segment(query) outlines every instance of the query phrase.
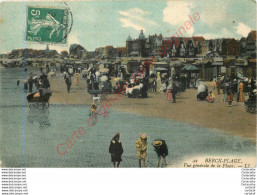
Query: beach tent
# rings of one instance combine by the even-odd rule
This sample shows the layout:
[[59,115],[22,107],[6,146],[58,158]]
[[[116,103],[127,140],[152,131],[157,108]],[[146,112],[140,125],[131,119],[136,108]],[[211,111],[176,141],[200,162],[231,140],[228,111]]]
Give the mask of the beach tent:
[[109,70],[108,68],[101,68],[99,71],[103,73],[106,72],[110,71]]
[[200,69],[193,65],[187,65],[183,67],[182,70],[184,72],[199,72],[200,70]]
[[157,67],[156,69],[155,67],[155,71],[167,71],[169,69],[161,67]]

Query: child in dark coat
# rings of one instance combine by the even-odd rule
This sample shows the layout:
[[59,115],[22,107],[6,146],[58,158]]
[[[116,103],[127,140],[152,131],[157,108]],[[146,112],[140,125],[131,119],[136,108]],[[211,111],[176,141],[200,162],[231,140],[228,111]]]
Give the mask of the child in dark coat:
[[[122,161],[121,157],[123,153],[123,149],[122,144],[120,140],[120,133],[116,133],[112,139],[109,147],[109,153],[111,153],[111,160],[113,163],[114,167],[117,167],[118,168],[120,164],[121,160]],[[117,166],[116,165],[117,162]]]
[[156,140],[152,143],[152,144],[154,148],[156,153],[157,153],[159,159],[158,163],[158,167],[160,167],[161,162],[161,158],[165,159],[164,160],[164,165],[167,166],[166,156],[168,155],[168,148],[166,144],[165,140],[158,139]]

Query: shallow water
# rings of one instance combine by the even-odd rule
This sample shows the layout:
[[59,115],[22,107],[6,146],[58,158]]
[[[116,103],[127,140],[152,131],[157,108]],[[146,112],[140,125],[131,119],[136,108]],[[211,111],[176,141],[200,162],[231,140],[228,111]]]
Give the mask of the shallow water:
[[[156,167],[157,163],[157,157],[150,143],[155,139],[160,138],[165,139],[169,149],[168,162],[171,165],[180,161],[185,157],[209,155],[255,155],[255,145],[247,139],[236,136],[228,135],[218,130],[204,128],[194,125],[176,122],[170,120],[150,117],[146,117],[142,115],[118,112],[111,109],[107,118],[98,118],[98,122],[93,127],[89,127],[87,123],[89,116],[89,107],[82,105],[77,105],[51,104],[48,110],[31,110],[28,106],[26,98],[26,91],[24,94],[22,79],[19,87],[16,86],[16,79],[24,77],[23,69],[8,69],[0,68],[0,132],[0,159],[5,167],[19,167],[23,166],[28,167],[112,167],[110,155],[108,151],[111,138],[116,132],[120,132],[124,151],[122,159],[121,167],[138,167],[135,143],[142,132],[147,133],[149,142],[148,149],[147,166],[152,167]],[[79,127],[84,127],[87,133],[79,139],[75,138],[76,142],[71,149],[68,149],[66,154],[62,156],[57,153],[57,148],[58,144],[64,144],[62,147],[66,146],[66,140],[71,138],[75,130],[77,131]]]

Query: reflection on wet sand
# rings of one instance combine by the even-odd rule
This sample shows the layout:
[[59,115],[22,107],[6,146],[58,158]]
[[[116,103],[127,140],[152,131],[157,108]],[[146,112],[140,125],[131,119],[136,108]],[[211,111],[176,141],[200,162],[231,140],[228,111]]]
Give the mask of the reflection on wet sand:
[[39,127],[42,128],[51,126],[51,124],[49,120],[49,110],[35,109],[30,109],[28,114],[27,116],[27,120],[28,122],[34,124],[32,123],[37,123],[37,122],[39,123]]

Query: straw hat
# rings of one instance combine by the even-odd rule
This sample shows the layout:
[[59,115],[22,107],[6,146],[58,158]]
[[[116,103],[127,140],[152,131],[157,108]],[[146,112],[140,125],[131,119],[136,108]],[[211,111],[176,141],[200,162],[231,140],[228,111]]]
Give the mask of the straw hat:
[[157,140],[153,142],[153,146],[161,146],[162,145],[162,141],[161,140]]
[[141,134],[140,138],[142,139],[146,139],[147,137],[145,133],[144,133],[142,134]]

